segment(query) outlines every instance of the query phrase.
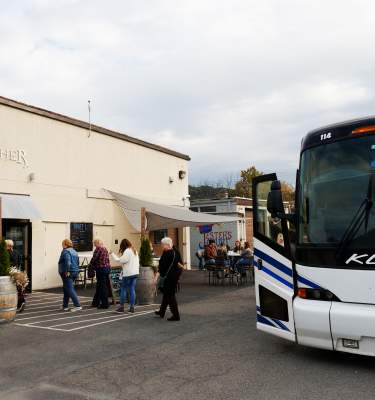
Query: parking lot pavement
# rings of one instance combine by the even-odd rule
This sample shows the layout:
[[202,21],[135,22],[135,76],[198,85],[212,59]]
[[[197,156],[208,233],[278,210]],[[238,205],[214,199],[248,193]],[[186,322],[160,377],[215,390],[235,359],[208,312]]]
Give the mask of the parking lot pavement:
[[[182,320],[178,322],[169,322],[149,314],[68,332],[55,330],[31,328],[14,324],[0,326],[0,400],[108,400],[121,399],[144,400],[194,400],[274,399],[334,400],[365,400],[374,398],[375,388],[374,374],[375,366],[374,359],[301,347],[289,342],[258,332],[255,328],[255,304],[253,288],[249,286],[237,287],[209,287],[203,283],[203,274],[198,272],[184,273],[181,292],[178,296],[180,304]],[[44,296],[31,298],[28,311],[30,317],[48,314],[50,308],[44,309]],[[54,297],[55,293],[47,293],[55,304],[59,304],[59,296]],[[86,294],[90,300],[88,292],[80,291],[81,297]],[[25,312],[23,318],[29,318]]]
[[96,326],[138,317],[153,313],[157,306],[156,304],[138,306],[134,314],[124,313],[116,313],[113,307],[108,310],[99,310],[90,306],[92,301],[92,297],[84,296],[80,296],[80,300],[83,310],[74,313],[70,312],[63,312],[61,306],[61,294],[38,292],[34,292],[27,297],[27,306],[24,312],[18,315],[15,325],[30,328],[52,330],[50,331],[70,332],[90,328],[95,328]]

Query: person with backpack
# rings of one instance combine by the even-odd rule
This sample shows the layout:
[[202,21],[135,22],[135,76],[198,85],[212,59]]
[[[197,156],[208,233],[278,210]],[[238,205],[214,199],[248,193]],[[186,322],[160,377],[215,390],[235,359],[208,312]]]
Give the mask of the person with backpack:
[[[63,311],[73,311],[71,312],[82,310],[80,302],[74,287],[74,283],[79,273],[79,258],[77,253],[73,247],[73,242],[69,239],[64,239],[62,242],[62,247],[63,249],[60,256],[58,264],[58,271],[61,278],[63,282],[63,290],[64,294],[63,301]],[[71,310],[69,307],[69,302],[70,298],[72,301],[74,306]]]
[[163,251],[159,263],[159,269],[154,280],[157,281],[159,277],[158,287],[163,295],[162,301],[159,310],[154,312],[157,316],[164,318],[168,304],[173,317],[168,318],[168,321],[181,321],[176,298],[176,292],[179,278],[180,278],[182,270],[182,260],[179,252],[173,245],[172,238],[166,237],[161,240]]

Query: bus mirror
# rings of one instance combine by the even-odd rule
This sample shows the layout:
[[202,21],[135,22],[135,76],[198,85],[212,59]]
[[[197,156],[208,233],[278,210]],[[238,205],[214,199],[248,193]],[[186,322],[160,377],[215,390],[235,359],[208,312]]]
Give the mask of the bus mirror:
[[273,181],[271,185],[271,189],[269,193],[268,192],[267,205],[267,209],[269,213],[270,213],[272,218],[279,217],[280,217],[280,214],[284,214],[284,208],[282,199],[281,186],[280,181]]

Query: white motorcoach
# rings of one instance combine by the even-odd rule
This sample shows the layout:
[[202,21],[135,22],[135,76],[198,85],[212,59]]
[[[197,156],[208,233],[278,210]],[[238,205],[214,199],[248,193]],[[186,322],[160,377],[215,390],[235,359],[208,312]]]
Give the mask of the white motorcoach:
[[[254,263],[258,329],[304,345],[327,349],[375,356],[375,208],[373,204],[375,197],[375,116],[332,125],[312,131],[303,139],[299,169],[297,173],[295,214],[284,214],[280,184],[275,174],[260,176],[253,180],[254,216]],[[267,196],[268,215],[258,211],[258,203]]]

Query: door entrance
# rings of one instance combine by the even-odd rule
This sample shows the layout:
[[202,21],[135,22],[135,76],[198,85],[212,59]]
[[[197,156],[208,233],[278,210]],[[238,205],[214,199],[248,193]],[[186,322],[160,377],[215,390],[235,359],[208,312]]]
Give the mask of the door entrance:
[[28,220],[10,219],[2,219],[2,234],[5,239],[11,239],[14,243],[14,249],[17,253],[19,257],[19,267],[22,271],[26,271],[28,275],[30,282],[27,290],[31,290],[32,282],[32,272],[31,263],[32,259],[31,254],[31,224]]
[[293,306],[294,292],[294,283],[293,266],[290,257],[290,249],[284,245],[284,240],[288,244],[288,231],[286,222],[276,218],[272,218],[267,209],[267,204],[266,200],[271,189],[272,182],[277,180],[277,176],[272,174],[257,177],[253,179],[253,207],[254,217],[253,221],[254,239],[254,261],[255,285],[257,308],[257,328],[261,330],[295,342],[295,332]]

